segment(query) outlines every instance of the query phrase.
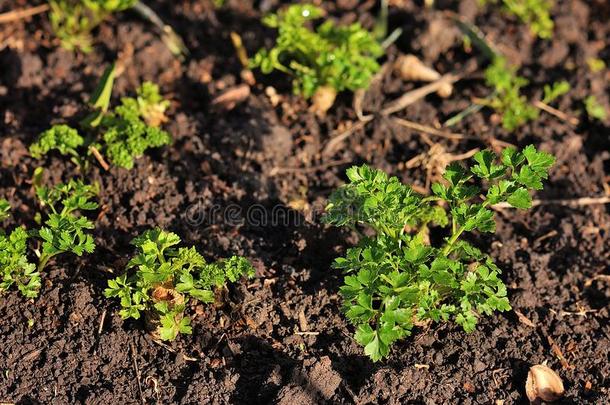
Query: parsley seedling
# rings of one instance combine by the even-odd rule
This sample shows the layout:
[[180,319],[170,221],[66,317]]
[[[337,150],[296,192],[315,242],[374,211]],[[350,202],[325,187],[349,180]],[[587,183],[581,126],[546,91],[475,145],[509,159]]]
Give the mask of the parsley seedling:
[[140,252],[128,263],[127,270],[135,268],[135,272],[130,275],[126,273],[108,282],[108,287],[105,291],[106,297],[119,297],[121,304],[120,316],[125,319],[130,318],[139,319],[144,312],[149,325],[154,327],[155,335],[164,340],[174,340],[179,333],[191,334],[191,318],[184,314],[189,297],[201,302],[210,303],[215,301],[215,289],[224,288],[227,281],[235,282],[243,276],[252,277],[255,271],[250,263],[244,258],[234,256],[216,263],[207,263],[194,247],[188,248],[174,248],[182,241],[176,234],[163,231],[157,228],[146,232],[132,241]]
[[569,92],[571,88],[570,84],[564,80],[562,81],[553,83],[552,85],[547,85],[549,84],[544,85],[544,96],[542,100],[542,103],[548,104],[554,101],[559,97]]
[[[27,244],[28,234],[24,228],[18,227],[9,234],[5,234],[4,230],[0,230],[0,292],[8,290],[12,285],[16,285],[18,289],[25,297],[32,298],[37,296],[41,284],[39,272],[36,271],[36,266],[28,261],[27,254]],[[0,222],[10,216],[10,206],[7,200],[0,199]]]
[[254,57],[250,66],[260,68],[263,73],[268,74],[275,70],[283,72],[293,77],[293,92],[310,99],[319,88],[330,88],[337,92],[345,90],[355,90],[368,87],[371,77],[381,68],[375,60],[383,55],[383,49],[371,34],[356,23],[346,26],[336,26],[330,19],[324,22],[314,30],[308,27],[312,21],[323,17],[324,12],[321,8],[311,5],[292,5],[276,14],[271,14],[263,18],[264,25],[279,30],[275,46],[271,50],[261,49]]
[[[137,96],[135,100],[137,107],[138,113],[149,126],[158,127],[162,124],[168,121],[165,112],[171,103],[164,99],[160,94],[158,85],[147,81],[142,84],[137,90]],[[123,105],[133,103],[133,101],[123,101]],[[128,98],[126,100],[134,100]]]
[[529,104],[526,97],[520,94],[521,88],[527,85],[528,81],[524,78],[517,75],[515,69],[509,66],[507,61],[504,57],[496,56],[485,72],[486,83],[494,88],[494,92],[491,97],[480,101],[482,104],[492,108],[502,115],[502,124],[505,129],[512,131],[525,123],[538,117],[539,112],[536,108]]
[[586,61],[587,65],[591,71],[591,72],[595,73],[600,72],[605,69],[606,69],[606,63],[601,59],[593,57],[586,59]]
[[[516,16],[524,23],[528,25],[531,31],[540,38],[545,39],[550,39],[553,35],[554,23],[550,15],[554,0],[502,0],[504,7],[507,12]],[[479,3],[483,5],[490,3],[497,4],[499,0],[479,0]]]
[[164,113],[169,103],[159,95],[158,86],[146,81],[137,91],[137,98],[125,97],[121,99],[121,105],[117,106],[113,111],[102,118],[100,128],[103,134],[104,148],[106,154],[112,163],[118,166],[129,169],[133,168],[134,160],[143,155],[147,149],[171,144],[172,138],[167,132],[156,127],[167,120]]
[[60,154],[70,156],[73,162],[78,166],[84,165],[84,159],[77,150],[84,144],[84,140],[77,130],[67,125],[62,124],[60,125],[55,125],[49,129],[40,134],[36,141],[29,148],[30,153],[35,159],[40,159],[53,150],[57,150]]
[[602,121],[606,119],[607,115],[606,109],[599,103],[597,99],[594,95],[589,95],[591,96],[586,97],[584,101],[585,109],[589,117]]
[[0,231],[0,273],[2,280],[0,283],[0,291],[8,290],[12,285],[16,285],[18,289],[25,297],[32,298],[37,296],[41,283],[40,273],[37,271],[36,266],[28,261],[27,254],[27,245],[28,233],[23,227],[17,227],[9,236]]
[[[15,283],[23,295],[30,298],[37,297],[41,284],[40,274],[51,258],[62,253],[70,252],[80,256],[84,253],[92,253],[95,247],[92,236],[86,232],[94,227],[93,223],[80,215],[80,211],[93,210],[97,208],[98,204],[90,200],[97,195],[97,189],[92,186],[86,185],[79,181],[71,181],[66,184],[60,184],[52,188],[37,186],[36,193],[42,207],[48,210],[48,217],[41,229],[27,231],[22,227],[18,227],[8,236],[0,229],[0,275],[2,279],[0,286],[0,291],[6,290]],[[42,247],[40,251],[35,251],[39,259],[37,266],[29,262],[27,256],[27,242],[29,237],[33,237],[42,241]],[[0,220],[5,219],[10,208],[5,200],[0,200]]]
[[[540,190],[555,157],[528,146],[521,152],[511,148],[505,149],[500,159],[491,151],[478,152],[474,157],[475,164],[469,170],[456,163],[450,164],[443,174],[447,184],[434,183],[432,196],[423,197],[398,180],[368,166],[352,167],[346,172],[350,182],[341,187],[330,196],[325,222],[338,226],[347,226],[355,230],[362,225],[374,230],[374,236],[362,237],[357,247],[349,248],[345,256],[336,259],[334,266],[346,274],[340,293],[343,297],[346,316],[356,327],[355,339],[374,362],[388,356],[393,343],[411,334],[414,324],[430,321],[438,322],[452,320],[469,332],[473,331],[481,314],[511,310],[506,287],[499,277],[501,271],[490,257],[463,239],[468,232],[495,232],[494,212],[490,206],[504,201],[517,208],[527,209],[533,204],[528,190]],[[432,243],[428,235],[430,226],[448,227],[449,235],[439,244]],[[481,189],[472,182],[474,178],[489,183],[488,191],[480,197]]]
[[113,109],[109,108],[111,92],[114,76],[114,69],[113,65],[105,73],[90,102],[95,111],[81,122],[81,129],[87,136],[82,136],[78,130],[63,124],[54,126],[40,135],[30,147],[30,152],[34,158],[41,158],[53,150],[71,157],[72,161],[84,171],[88,169],[88,158],[91,154],[92,146],[106,155],[112,164],[129,169],[133,168],[135,159],[143,155],[148,149],[170,144],[172,140],[171,135],[158,127],[168,120],[164,113],[170,103],[160,95],[158,85],[146,81],[137,90],[136,97],[122,97],[120,105]]
[[42,247],[39,257],[38,272],[42,271],[50,259],[59,254],[69,252],[81,256],[85,253],[93,253],[95,246],[92,236],[87,231],[94,228],[94,223],[85,217],[80,215],[81,211],[96,210],[99,204],[91,200],[98,195],[97,187],[86,185],[81,181],[72,180],[66,184],[60,184],[52,188],[41,186],[36,188],[36,193],[43,208],[48,210],[48,218],[40,229],[31,233],[42,240]]
[[54,33],[59,39],[63,48],[70,50],[79,49],[86,53],[92,51],[92,44],[91,33],[98,25],[112,14],[133,7],[137,2],[137,0],[49,0],[50,10],[49,17]]

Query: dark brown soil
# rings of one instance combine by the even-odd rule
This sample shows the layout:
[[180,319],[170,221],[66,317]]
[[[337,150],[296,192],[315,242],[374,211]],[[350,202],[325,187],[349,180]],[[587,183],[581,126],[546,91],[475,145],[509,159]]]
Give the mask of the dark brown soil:
[[[436,150],[456,155],[502,141],[521,146],[533,143],[559,158],[546,188],[535,198],[548,199],[604,195],[609,190],[610,142],[608,123],[592,122],[582,114],[583,98],[592,93],[608,108],[608,70],[592,74],[585,60],[593,56],[610,61],[610,9],[605,1],[558,1],[553,12],[557,27],[553,41],[534,41],[525,27],[498,10],[480,11],[475,0],[437,1],[436,11],[409,0],[391,8],[390,27],[403,27],[404,33],[387,54],[391,61],[400,52],[417,53],[443,73],[459,68],[478,54],[465,51],[458,33],[442,19],[444,10],[455,10],[478,25],[512,61],[522,64],[522,74],[530,79],[529,96],[539,98],[543,85],[562,78],[569,81],[573,90],[558,101],[557,108],[581,119],[577,127],[546,114],[511,134],[503,130],[487,109],[464,120],[453,130],[481,140],[455,141],[427,137],[380,118],[352,135],[331,156],[321,152],[336,129],[356,120],[349,95],[342,96],[326,118],[320,120],[308,111],[306,103],[289,94],[290,84],[283,76],[259,77],[248,98],[230,111],[212,106],[211,100],[227,88],[241,83],[239,63],[230,44],[230,31],[240,32],[250,53],[271,41],[271,34],[259,24],[260,11],[278,8],[278,1],[231,1],[217,12],[208,0],[152,1],[148,3],[183,36],[192,54],[183,64],[174,59],[153,31],[133,13],[125,12],[99,27],[95,51],[87,55],[69,53],[57,47],[45,15],[0,26],[0,197],[8,198],[17,212],[6,225],[32,224],[37,207],[29,180],[36,166],[45,165],[45,182],[52,184],[76,174],[71,164],[56,155],[41,163],[30,158],[26,149],[35,136],[54,122],[75,122],[105,66],[119,56],[128,66],[116,82],[115,98],[130,93],[142,80],[155,80],[172,99],[170,131],[176,144],[148,154],[131,171],[94,169],[90,179],[100,182],[102,208],[95,228],[96,254],[77,258],[66,255],[47,268],[40,297],[28,302],[13,290],[0,298],[0,402],[54,404],[346,403],[509,404],[526,402],[524,386],[529,366],[545,362],[560,373],[566,387],[566,403],[610,404],[610,387],[610,212],[607,205],[574,206],[544,205],[525,213],[502,209],[497,218],[498,234],[478,237],[473,242],[490,251],[503,270],[514,312],[483,318],[476,332],[467,335],[456,325],[433,325],[398,344],[388,361],[372,364],[352,338],[353,330],[342,315],[337,291],[342,277],[329,266],[355,239],[347,233],[319,225],[319,214],[329,193],[344,181],[344,170],[352,164],[367,162],[425,188],[427,169],[405,165],[414,156]],[[241,253],[256,262],[257,278],[232,289],[224,308],[190,308],[194,332],[164,347],[152,341],[141,322],[120,320],[117,303],[102,297],[108,279],[121,270],[133,251],[128,242],[139,232],[156,225],[176,232],[211,259]],[[480,70],[457,84],[454,95],[444,100],[432,95],[396,115],[432,127],[468,106],[471,97],[487,95]],[[340,0],[326,5],[331,14],[346,22],[359,20],[370,29],[378,8],[373,1]],[[388,74],[369,94],[364,105],[371,112],[415,86]],[[248,208],[255,205],[268,215],[279,205],[287,223],[260,223],[243,220]],[[215,207],[241,209],[235,221],[223,221],[219,214],[209,218]],[[0,0],[0,12],[37,3],[23,0]],[[281,99],[275,108],[264,90],[273,84]],[[560,349],[569,367],[562,367],[555,350]],[[529,327],[520,314],[536,325]]]

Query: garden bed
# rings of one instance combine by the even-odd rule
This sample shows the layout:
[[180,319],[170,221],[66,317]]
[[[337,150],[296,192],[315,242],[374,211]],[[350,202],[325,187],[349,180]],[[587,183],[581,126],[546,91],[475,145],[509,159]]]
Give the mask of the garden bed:
[[[482,318],[475,332],[467,334],[456,324],[431,324],[396,344],[389,360],[372,363],[353,339],[353,328],[343,316],[338,291],[343,275],[330,267],[333,260],[355,242],[355,235],[320,224],[319,218],[329,194],[345,181],[345,168],[366,162],[423,189],[426,185],[429,160],[505,143],[522,147],[531,143],[558,158],[545,189],[533,197],[545,201],[608,194],[610,147],[608,124],[581,116],[582,100],[601,87],[603,105],[608,108],[608,70],[592,73],[585,62],[588,57],[610,58],[610,9],[604,1],[560,1],[554,8],[555,34],[552,40],[535,41],[525,26],[494,8],[484,13],[473,0],[439,2],[435,11],[408,0],[390,9],[390,27],[405,30],[388,52],[389,61],[401,53],[414,53],[443,73],[457,71],[477,56],[464,50],[459,31],[442,19],[450,9],[477,25],[509,58],[522,64],[522,75],[530,79],[531,97],[540,97],[543,85],[563,78],[573,89],[559,100],[558,109],[581,118],[576,125],[546,114],[510,133],[502,129],[490,109],[468,116],[451,131],[480,139],[453,140],[422,134],[381,117],[356,130],[331,153],[322,153],[330,138],[357,119],[349,94],[341,96],[325,118],[315,117],[304,100],[290,94],[290,83],[283,75],[259,76],[248,97],[230,110],[211,102],[227,89],[240,84],[241,66],[229,39],[231,30],[241,34],[249,53],[272,41],[274,33],[261,25],[259,7],[277,8],[277,1],[250,2],[232,1],[217,11],[209,1],[182,1],[149,3],[183,38],[192,54],[181,64],[146,23],[130,12],[122,12],[99,28],[92,54],[70,53],[57,46],[44,15],[0,26],[0,197],[7,198],[15,209],[10,225],[33,224],[38,205],[30,183],[35,167],[45,164],[44,184],[53,184],[75,177],[74,165],[57,155],[40,162],[30,158],[27,148],[38,134],[56,122],[76,122],[105,67],[118,57],[126,69],[116,80],[114,98],[128,94],[144,80],[154,80],[172,101],[167,127],[175,143],[139,158],[133,170],[94,166],[89,178],[101,185],[99,213],[93,233],[97,247],[92,255],[59,257],[44,271],[40,297],[28,301],[13,289],[0,298],[0,401],[20,403],[430,403],[525,403],[524,384],[530,365],[546,362],[562,376],[568,402],[606,404],[610,395],[610,326],[609,315],[610,212],[607,205],[540,205],[529,211],[499,209],[496,234],[478,234],[472,243],[489,251],[502,270],[513,311]],[[107,280],[116,276],[133,254],[132,237],[155,225],[173,231],[211,260],[236,254],[248,257],[256,268],[256,278],[230,288],[230,299],[221,307],[192,305],[193,332],[165,345],[152,340],[140,321],[120,319],[117,303],[104,297]],[[446,100],[431,94],[394,115],[432,127],[446,120],[488,92],[480,68],[456,84],[454,94]],[[368,92],[364,110],[373,111],[419,85],[403,81],[389,73]],[[325,7],[342,22],[360,21],[371,29],[378,9],[373,2],[342,0]],[[0,12],[36,2],[2,0]],[[276,106],[264,89],[273,85],[280,99]],[[405,164],[421,153],[426,154],[421,166]],[[246,213],[256,204],[263,221]],[[232,221],[222,217],[231,209]]]

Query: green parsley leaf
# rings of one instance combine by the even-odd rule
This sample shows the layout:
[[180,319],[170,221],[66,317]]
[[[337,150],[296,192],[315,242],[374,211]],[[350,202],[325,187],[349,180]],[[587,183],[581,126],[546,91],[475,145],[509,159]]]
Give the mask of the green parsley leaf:
[[514,192],[508,197],[507,202],[511,205],[516,208],[523,209],[527,209],[532,207],[532,200],[527,189],[523,187],[521,187]]

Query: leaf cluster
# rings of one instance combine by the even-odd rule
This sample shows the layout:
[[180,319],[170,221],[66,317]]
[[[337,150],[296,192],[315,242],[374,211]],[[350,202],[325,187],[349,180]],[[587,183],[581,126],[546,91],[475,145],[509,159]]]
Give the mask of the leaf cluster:
[[[9,234],[7,234],[0,228],[0,292],[8,290],[12,285],[16,285],[19,291],[26,297],[31,298],[37,296],[41,284],[39,272],[36,271],[36,266],[28,261],[27,254],[27,245],[28,233],[23,227],[18,227]],[[5,199],[0,199],[0,222],[10,216],[10,204]]]
[[[550,13],[554,3],[554,0],[501,0],[505,10],[509,13],[514,15],[524,23],[528,25],[533,33],[540,38],[545,39],[550,39],[553,35],[554,23],[551,17]],[[500,0],[478,0],[482,4],[490,3],[497,4]]]
[[169,100],[164,99],[159,90],[159,86],[152,82],[146,81],[137,89],[137,96],[135,100],[137,104],[139,115],[147,124],[153,127],[157,127],[168,121],[165,112],[170,104]]
[[40,159],[51,151],[56,150],[62,155],[71,156],[72,161],[79,166],[83,164],[81,155],[78,150],[85,142],[84,138],[80,135],[76,129],[64,124],[59,124],[52,127],[40,134],[34,143],[29,148],[30,153],[35,159]]
[[95,248],[93,237],[87,232],[95,227],[93,222],[80,214],[85,211],[90,211],[98,208],[98,203],[92,200],[98,195],[97,187],[85,184],[80,180],[72,180],[65,184],[59,184],[52,188],[41,186],[36,188],[36,193],[42,206],[48,210],[48,217],[41,229],[31,232],[42,241],[38,270],[41,271],[52,257],[67,252],[81,256],[85,253],[92,253]]
[[145,82],[137,91],[137,98],[125,97],[121,99],[121,104],[102,118],[100,129],[105,147],[103,149],[111,162],[115,165],[129,169],[133,168],[134,160],[144,154],[147,149],[154,148],[170,144],[172,140],[171,135],[153,124],[159,125],[166,120],[164,112],[170,103],[160,96],[158,86],[150,82]]
[[112,164],[129,169],[133,168],[135,159],[143,155],[148,149],[170,144],[172,140],[171,135],[157,126],[168,120],[164,114],[170,103],[159,94],[159,86],[150,82],[143,83],[137,90],[136,97],[122,97],[121,104],[109,110],[113,74],[106,74],[96,92],[92,104],[97,110],[81,123],[82,130],[86,133],[86,137],[81,135],[78,130],[65,124],[55,125],[41,134],[30,147],[30,152],[34,158],[41,158],[54,149],[63,155],[71,156],[73,162],[86,170],[91,152],[90,146],[94,146],[107,156]]
[[516,69],[510,66],[505,58],[497,55],[485,72],[486,83],[494,88],[494,94],[482,103],[497,111],[502,117],[502,124],[505,129],[512,131],[527,122],[537,118],[539,112],[536,108],[529,104],[526,97],[520,94],[521,89],[528,84],[528,80],[516,74]]
[[546,84],[544,87],[544,96],[542,100],[543,103],[548,104],[554,101],[559,97],[569,92],[571,88],[570,84],[565,80],[558,82],[556,82],[550,85]]
[[80,50],[86,53],[92,52],[92,43],[91,32],[112,13],[121,11],[134,6],[137,0],[49,0],[50,10],[49,17],[53,31],[60,41],[62,46],[68,50]]
[[373,36],[358,23],[347,26],[337,26],[330,20],[325,21],[314,30],[310,26],[313,21],[324,16],[324,11],[317,6],[297,4],[265,17],[262,22],[267,26],[278,30],[278,36],[274,48],[259,50],[251,62],[251,66],[260,68],[263,73],[268,74],[277,70],[293,76],[293,92],[308,98],[313,96],[317,89],[323,86],[329,86],[337,91],[354,90],[368,87],[371,77],[380,69],[376,59],[383,55],[383,49]]
[[401,183],[396,177],[390,177],[383,172],[365,165],[351,167],[346,173],[350,183],[343,186],[331,194],[326,210],[325,221],[336,226],[347,226],[353,229],[359,224],[365,223],[379,234],[381,233],[396,237],[403,232],[405,226],[424,228],[429,223],[442,226],[447,225],[447,217],[442,207],[426,204],[421,196],[410,187]]
[[[355,339],[374,362],[388,356],[393,343],[411,334],[413,326],[427,322],[454,321],[468,332],[474,330],[480,316],[510,310],[506,288],[499,276],[501,272],[490,257],[463,239],[465,232],[495,232],[494,212],[488,207],[501,201],[523,210],[532,206],[529,190],[540,190],[554,160],[552,156],[529,146],[520,152],[511,148],[505,149],[500,158],[490,151],[478,152],[474,157],[474,164],[468,169],[456,163],[449,165],[444,172],[445,183],[433,184],[433,196],[423,197],[397,179],[367,166],[353,167],[347,171],[349,182],[330,195],[325,223],[357,229],[361,226],[374,230],[374,236],[362,237],[357,246],[348,250],[345,256],[336,259],[334,266],[345,273],[344,285],[340,288],[346,316],[356,328]],[[428,226],[448,227],[448,236],[439,244],[432,244],[428,235]],[[483,195],[477,183],[488,182],[487,192]]]
[[121,305],[120,316],[125,319],[130,318],[139,319],[142,313],[153,314],[152,318],[158,320],[157,333],[162,340],[174,340],[179,333],[191,334],[190,318],[183,313],[189,298],[205,303],[212,303],[215,299],[214,289],[223,288],[227,282],[235,282],[244,276],[250,277],[254,276],[254,269],[245,258],[235,256],[215,263],[207,263],[201,254],[194,248],[175,247],[182,241],[178,235],[157,228],[147,231],[133,240],[132,244],[138,248],[138,254],[131,259],[127,267],[131,274],[127,272],[108,282],[108,287],[105,291],[106,297],[119,297]]
[[[0,229],[0,275],[3,279],[0,283],[0,291],[6,290],[15,284],[21,293],[28,298],[37,297],[41,284],[40,274],[51,258],[62,253],[72,253],[78,256],[94,252],[95,246],[92,236],[87,231],[94,228],[94,224],[85,217],[81,216],[81,212],[96,209],[99,205],[92,200],[97,194],[97,188],[78,181],[73,180],[65,184],[59,184],[53,188],[49,188],[40,186],[36,187],[36,193],[41,205],[48,212],[48,217],[41,228],[28,231],[22,227],[18,227],[8,235]],[[38,265],[30,263],[27,257],[27,242],[30,237],[37,239],[41,242],[41,249],[35,251],[38,257]],[[0,200],[0,220],[5,219],[9,214],[10,207],[5,200]]]

